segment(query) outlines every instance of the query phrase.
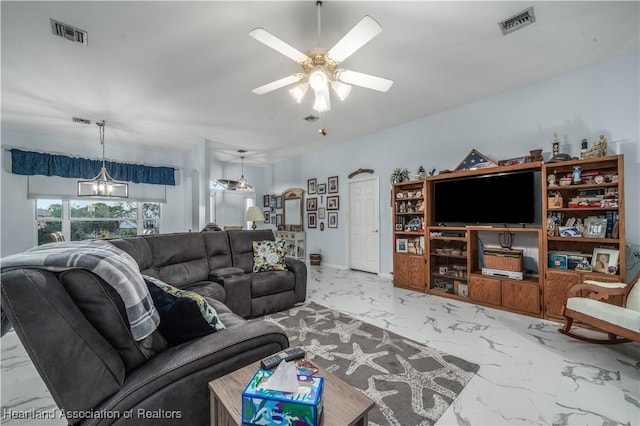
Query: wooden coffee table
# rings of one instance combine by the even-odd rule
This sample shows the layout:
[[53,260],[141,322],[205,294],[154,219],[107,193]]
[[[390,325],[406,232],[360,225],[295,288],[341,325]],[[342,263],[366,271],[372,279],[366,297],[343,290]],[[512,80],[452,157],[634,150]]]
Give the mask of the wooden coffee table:
[[[373,408],[374,402],[364,394],[351,386],[331,373],[327,372],[320,368],[316,375],[324,377],[324,399],[323,412],[320,424],[329,425],[368,425],[368,412]],[[222,377],[209,382],[211,422],[211,426],[241,426],[241,414],[242,392],[260,366],[259,361]]]

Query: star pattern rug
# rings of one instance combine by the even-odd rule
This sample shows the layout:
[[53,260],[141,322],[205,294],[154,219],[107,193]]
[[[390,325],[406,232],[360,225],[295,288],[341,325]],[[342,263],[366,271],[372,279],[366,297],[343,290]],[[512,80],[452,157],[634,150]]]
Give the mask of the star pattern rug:
[[371,398],[377,404],[369,414],[369,425],[434,425],[477,371],[478,365],[442,352],[315,303],[311,302],[286,311],[264,317],[284,328],[292,347],[298,346],[306,350],[306,358],[339,377]]

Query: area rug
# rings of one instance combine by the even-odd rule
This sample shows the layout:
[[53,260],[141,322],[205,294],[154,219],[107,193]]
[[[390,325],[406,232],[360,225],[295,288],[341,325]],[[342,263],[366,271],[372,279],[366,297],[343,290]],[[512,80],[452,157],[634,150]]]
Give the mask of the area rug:
[[264,318],[281,326],[288,336],[292,347],[299,346],[307,352],[306,358],[358,389],[375,401],[376,405],[369,414],[369,425],[433,425],[444,413],[478,369],[478,365],[442,352],[315,303],[311,302]]

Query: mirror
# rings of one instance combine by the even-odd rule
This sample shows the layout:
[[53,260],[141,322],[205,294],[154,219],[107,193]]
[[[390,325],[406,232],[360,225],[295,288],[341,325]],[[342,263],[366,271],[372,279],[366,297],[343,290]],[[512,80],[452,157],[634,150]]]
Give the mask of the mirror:
[[283,220],[284,226],[284,230],[289,231],[303,231],[303,218],[302,201],[304,190],[300,188],[291,188],[284,191],[282,194],[284,205],[284,215]]

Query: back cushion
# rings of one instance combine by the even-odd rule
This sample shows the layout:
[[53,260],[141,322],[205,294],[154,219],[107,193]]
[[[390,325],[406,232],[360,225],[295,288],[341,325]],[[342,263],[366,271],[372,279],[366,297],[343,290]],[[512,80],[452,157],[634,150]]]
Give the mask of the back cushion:
[[112,346],[121,357],[127,372],[136,368],[158,353],[169,347],[168,343],[157,330],[141,341],[135,341],[130,330],[123,301],[115,289],[93,273],[82,269],[73,269],[60,273],[60,280],[68,294],[69,294],[85,317],[93,326]]
[[223,268],[228,268],[232,266],[231,252],[230,250],[228,232],[203,232],[201,234],[204,240],[207,258],[210,274],[214,272],[215,270]]
[[137,236],[135,237],[131,237],[109,240],[110,243],[131,255],[138,264],[140,270],[146,270],[152,267],[153,260],[152,255],[151,248],[145,237]]
[[258,230],[254,231],[232,231],[228,232],[233,262],[233,266],[243,269],[245,273],[249,273],[253,272],[253,263],[254,259],[253,246],[253,241],[275,240],[274,233],[270,230]]
[[147,274],[179,288],[196,282],[208,280],[209,270],[203,237],[201,233],[177,233],[175,234],[165,234],[153,235],[145,237],[150,244],[153,260],[153,268],[157,274]]

